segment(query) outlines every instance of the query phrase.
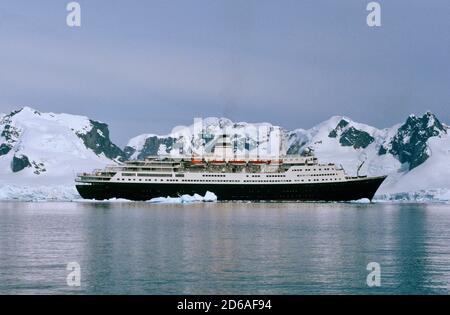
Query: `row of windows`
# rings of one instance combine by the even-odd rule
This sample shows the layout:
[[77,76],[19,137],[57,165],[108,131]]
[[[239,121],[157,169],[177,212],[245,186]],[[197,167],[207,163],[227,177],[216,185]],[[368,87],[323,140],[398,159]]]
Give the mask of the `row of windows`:
[[145,177],[172,177],[172,174],[148,174],[150,173],[145,174],[139,173],[138,176]]
[[297,175],[297,177],[305,177],[309,176],[316,177],[321,176],[319,177],[324,176],[335,176],[338,174],[336,173],[331,173],[329,174],[311,174]]
[[226,177],[226,175],[220,175],[222,174],[218,175],[211,175],[207,174],[205,175],[201,175],[204,177]]
[[308,168],[309,169],[304,169],[304,170],[300,168],[298,169],[291,169],[294,171],[312,171],[310,170],[315,171],[329,171],[333,169],[330,168],[321,168],[315,169],[317,168],[312,169]]
[[325,179],[321,178],[323,179],[307,179],[295,180],[295,182],[311,182],[311,181],[315,182],[322,181],[322,182],[329,181],[336,181],[340,180],[337,178]]
[[293,180],[244,180],[244,182],[251,182],[249,183],[256,182],[290,182]]
[[291,182],[291,180],[244,180],[244,182],[250,182],[248,183],[257,182]]
[[[141,177],[172,177],[172,174],[161,174],[143,173],[138,173],[137,176]],[[136,173],[122,173],[122,176],[131,177],[132,177],[136,176]]]
[[[144,179],[138,178],[140,179],[132,178],[126,178],[128,179],[122,178],[117,179],[120,181],[140,181],[138,182],[147,181],[145,182],[150,181],[152,181],[152,179]],[[177,181],[179,180],[174,180],[168,179],[165,181]],[[157,179],[154,179],[155,182],[158,181]],[[163,181],[163,179],[162,179],[159,181]]]
[[237,183],[241,181],[239,180],[184,180],[184,179],[181,181],[186,182],[233,182]]
[[[229,182],[238,183],[241,181],[237,180],[184,180],[183,178],[182,182]],[[264,182],[264,183],[268,182],[272,183],[277,182],[292,182],[292,180],[245,180],[242,182],[251,183],[260,183]],[[323,179],[309,179],[295,180],[295,182],[309,182],[314,181],[312,182],[327,181],[337,181],[340,179],[336,178],[327,179],[321,178]],[[117,180],[122,181],[140,181],[138,182],[146,181],[144,182],[152,181],[152,179],[140,179],[132,178],[134,179],[129,178],[127,179],[123,178]],[[166,179],[165,181],[168,182],[179,182],[179,180],[177,179]],[[156,182],[159,180],[155,179],[153,180]],[[159,181],[164,181],[163,178]]]
[[[127,179],[123,178],[119,179],[121,178],[117,179],[120,181],[137,181],[141,182],[143,181],[147,182],[151,182],[152,180],[153,179],[144,179],[138,178],[140,179],[133,178],[129,178]],[[179,182],[179,180],[177,179],[166,179],[165,181],[168,182]],[[153,180],[153,181],[157,182],[158,180],[156,179]],[[163,179],[159,180],[161,181],[161,182],[164,181]]]
[[165,171],[166,170],[171,170],[177,168],[176,166],[156,166],[148,167],[142,166],[144,167],[125,167],[120,169],[123,171],[133,172],[142,171],[161,170]]
[[[140,177],[172,177],[172,174],[164,174],[144,173],[122,173],[122,176],[129,177],[139,176]],[[297,177],[302,176],[333,176],[338,174],[336,173],[330,173],[328,174],[319,174],[301,175],[297,175]],[[287,176],[283,175],[275,174],[277,175],[266,175],[267,178],[284,178]],[[226,177],[226,175],[218,174],[214,175],[204,174],[203,177]],[[251,175],[252,178],[259,178],[262,176],[260,175]],[[176,177],[183,177],[186,175],[182,174],[175,174]],[[246,176],[249,177],[249,175]]]
[[110,180],[110,177],[84,177],[83,175],[82,179],[85,180],[97,181],[101,181],[105,180],[106,181]]

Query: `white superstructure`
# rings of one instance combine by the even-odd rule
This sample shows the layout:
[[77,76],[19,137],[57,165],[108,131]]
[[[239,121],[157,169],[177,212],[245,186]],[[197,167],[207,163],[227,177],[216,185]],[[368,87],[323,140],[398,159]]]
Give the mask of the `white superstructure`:
[[103,170],[98,170],[92,173],[79,174],[79,181],[100,181],[146,183],[172,183],[176,182],[185,183],[209,183],[232,184],[238,183],[257,184],[265,183],[265,184],[334,182],[343,181],[348,179],[343,169],[337,167],[333,164],[319,164],[314,156],[305,157],[301,156],[287,156],[279,160],[198,160],[190,158],[180,158],[176,159],[170,158],[150,157],[142,161],[132,161],[116,166],[110,166]]

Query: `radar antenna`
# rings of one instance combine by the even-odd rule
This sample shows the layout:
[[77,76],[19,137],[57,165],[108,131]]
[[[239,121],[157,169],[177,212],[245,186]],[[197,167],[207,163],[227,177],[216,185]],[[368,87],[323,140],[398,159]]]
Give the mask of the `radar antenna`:
[[302,155],[305,156],[313,156],[314,154],[314,148],[310,146],[308,146],[308,147],[304,149]]

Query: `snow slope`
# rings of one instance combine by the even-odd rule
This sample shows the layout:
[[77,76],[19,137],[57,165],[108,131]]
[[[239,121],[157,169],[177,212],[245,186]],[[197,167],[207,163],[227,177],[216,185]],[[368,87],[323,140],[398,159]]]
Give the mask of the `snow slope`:
[[403,172],[398,172],[396,175],[395,180],[390,180],[380,192],[390,193],[415,192],[426,190],[431,191],[443,189],[450,189],[450,136],[447,135],[442,137],[433,137],[428,140],[428,145],[431,153],[429,158],[421,165],[409,171]]
[[[85,138],[92,130],[99,131],[93,126],[93,122],[86,117],[64,114],[42,113],[26,106],[19,111],[3,116],[0,121],[0,144],[3,148],[0,158],[0,199],[12,199],[16,196],[29,196],[33,194],[40,195],[48,194],[49,198],[56,199],[74,195],[74,179],[77,172],[101,168],[108,164],[114,163],[111,158],[107,157],[107,151],[96,153],[85,144]],[[98,137],[103,138],[99,133]]]

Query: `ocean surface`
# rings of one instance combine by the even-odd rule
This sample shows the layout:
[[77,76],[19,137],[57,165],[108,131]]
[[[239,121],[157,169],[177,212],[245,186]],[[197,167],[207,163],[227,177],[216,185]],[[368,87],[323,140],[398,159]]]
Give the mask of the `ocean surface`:
[[[450,287],[450,204],[410,204],[294,203],[215,203],[177,204],[56,202],[44,203],[0,202],[0,294],[448,294]],[[380,287],[368,287],[366,280],[370,272],[366,268],[371,261],[380,264]],[[68,286],[67,279],[72,270],[67,270],[68,264],[74,262],[79,265],[80,287]]]

